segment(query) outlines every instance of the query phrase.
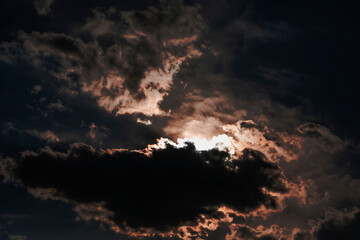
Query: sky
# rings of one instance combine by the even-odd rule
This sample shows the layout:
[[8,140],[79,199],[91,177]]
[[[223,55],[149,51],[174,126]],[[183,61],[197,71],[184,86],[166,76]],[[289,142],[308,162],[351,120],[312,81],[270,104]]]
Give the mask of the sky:
[[0,6],[0,240],[109,240],[152,239],[199,240],[335,240],[360,239],[360,132],[359,123],[360,83],[360,41],[358,10],[351,1],[184,0],[135,0],[131,1],[109,0],[3,0]]

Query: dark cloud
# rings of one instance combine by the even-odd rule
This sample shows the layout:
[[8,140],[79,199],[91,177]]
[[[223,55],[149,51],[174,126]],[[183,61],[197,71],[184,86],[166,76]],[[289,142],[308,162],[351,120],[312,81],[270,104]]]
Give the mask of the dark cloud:
[[218,207],[225,206],[241,212],[249,212],[263,205],[267,208],[277,209],[277,199],[264,192],[262,188],[275,192],[287,192],[282,182],[282,173],[276,164],[268,162],[260,152],[245,149],[243,156],[239,160],[227,161],[228,153],[215,150],[197,152],[190,142],[185,148],[175,148],[169,145],[164,149],[154,150],[150,157],[138,152],[123,151],[110,153],[103,151],[97,151],[87,144],[73,144],[66,153],[56,152],[47,147],[39,153],[25,152],[19,158],[13,159],[7,158],[2,161],[2,171],[6,178],[16,181],[36,193],[39,188],[47,191],[36,195],[62,199],[78,204],[105,203],[104,208],[113,213],[109,218],[121,227],[124,222],[129,226],[137,229],[141,227],[152,228],[163,230],[189,222],[193,222],[201,215],[218,218]]
[[34,32],[30,35],[23,33],[21,33],[20,36],[24,41],[25,48],[36,53],[41,52],[47,55],[58,55],[62,54],[80,58],[83,57],[81,47],[83,44],[79,39],[75,39],[71,37],[64,34],[54,33],[44,33],[42,34],[38,32]]

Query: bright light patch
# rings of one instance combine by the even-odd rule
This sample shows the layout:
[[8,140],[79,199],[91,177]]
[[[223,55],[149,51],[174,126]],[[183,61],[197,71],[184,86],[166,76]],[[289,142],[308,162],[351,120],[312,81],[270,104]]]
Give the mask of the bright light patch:
[[187,141],[188,142],[192,142],[195,146],[196,149],[200,151],[210,150],[211,149],[216,148],[220,150],[228,150],[232,155],[232,152],[235,152],[232,142],[232,138],[224,134],[223,134],[212,137],[210,140],[208,140],[204,138],[178,138],[177,141],[177,146],[180,147],[184,147]]
[[177,143],[167,138],[162,138],[158,139],[156,144],[152,144],[148,145],[146,149],[142,151],[146,153],[151,153],[151,149],[162,149],[166,148],[166,145],[171,145],[177,148],[181,148],[185,147],[187,142],[193,143],[197,151],[203,151],[210,150],[215,148],[222,151],[227,151],[230,155],[234,155],[236,152],[236,146],[234,146],[234,140],[230,137],[224,134],[212,137],[210,140],[203,138],[177,138]]

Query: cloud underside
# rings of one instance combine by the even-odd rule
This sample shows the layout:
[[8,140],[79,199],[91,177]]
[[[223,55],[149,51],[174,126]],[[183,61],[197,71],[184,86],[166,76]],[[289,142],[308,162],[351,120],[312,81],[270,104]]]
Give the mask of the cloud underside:
[[219,207],[224,206],[240,212],[247,213],[262,206],[271,209],[277,209],[277,199],[268,192],[286,193],[287,189],[283,183],[283,174],[277,165],[268,161],[264,155],[259,152],[246,149],[240,159],[230,161],[228,153],[214,149],[207,151],[198,152],[190,142],[185,148],[176,148],[169,145],[164,149],[154,150],[150,156],[143,153],[124,150],[112,152],[104,151],[97,151],[85,144],[75,144],[70,147],[67,153],[56,152],[48,148],[43,149],[40,153],[24,152],[21,157],[14,159],[8,158],[3,163],[4,174],[9,180],[16,181],[36,194],[41,195],[38,191],[44,191],[42,198],[55,198],[70,202],[75,205],[100,203],[110,214],[107,218],[121,228],[141,229],[146,228],[158,231],[167,231],[185,224],[195,224],[200,215],[210,218],[220,218],[224,216],[218,211]]

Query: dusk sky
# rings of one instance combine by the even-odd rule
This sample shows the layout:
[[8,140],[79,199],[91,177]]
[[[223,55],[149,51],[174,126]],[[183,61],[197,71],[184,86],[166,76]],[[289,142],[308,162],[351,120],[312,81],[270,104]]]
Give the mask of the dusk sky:
[[360,43],[359,12],[353,1],[215,0],[1,0],[0,8],[0,240],[171,240],[360,240]]

